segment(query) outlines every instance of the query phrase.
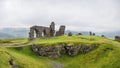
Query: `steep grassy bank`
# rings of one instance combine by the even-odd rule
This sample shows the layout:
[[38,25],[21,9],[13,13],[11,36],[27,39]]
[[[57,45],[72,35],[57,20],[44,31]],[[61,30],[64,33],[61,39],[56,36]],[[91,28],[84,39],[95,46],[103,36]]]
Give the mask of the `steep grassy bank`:
[[52,59],[55,60],[64,64],[65,65],[64,68],[119,68],[120,67],[119,63],[120,65],[120,47],[117,47],[112,45],[102,44],[104,45],[100,45],[99,48],[88,53],[84,54],[79,54],[79,55],[74,57],[66,56],[67,55],[60,57],[62,58]]
[[[14,61],[15,61],[19,68],[51,68],[51,64],[49,63],[47,58],[41,57],[32,52],[29,46],[26,46],[22,47],[16,47],[4,48],[0,48],[1,50],[1,52],[7,52],[14,57]],[[1,68],[11,68],[10,64],[9,63],[10,57],[8,54],[6,57],[6,53],[2,53],[4,54],[0,54],[1,55],[3,56],[0,57],[0,62],[3,64],[0,64],[0,66],[4,66],[2,67],[0,67]],[[1,61],[4,61],[4,63],[2,62]],[[4,67],[5,66],[7,67]]]

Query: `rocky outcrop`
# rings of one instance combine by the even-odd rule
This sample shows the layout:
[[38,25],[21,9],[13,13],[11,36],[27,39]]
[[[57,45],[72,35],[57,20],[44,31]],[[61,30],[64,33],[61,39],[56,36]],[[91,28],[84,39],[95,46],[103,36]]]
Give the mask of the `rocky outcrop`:
[[95,33],[92,33],[90,30],[89,35],[91,36],[95,36]]
[[70,32],[69,31],[68,36],[72,36],[72,33]]
[[15,61],[12,59],[10,59],[9,62],[12,67],[13,68],[19,68]]
[[115,40],[118,41],[120,41],[120,36],[115,36]]
[[105,37],[105,35],[101,35],[101,37]]
[[92,36],[92,32],[90,30],[89,35]]
[[79,45],[71,44],[65,44],[51,45],[47,46],[41,45],[32,44],[34,45],[31,45],[31,48],[33,51],[41,56],[46,56],[56,58],[66,54],[70,56],[74,56],[82,53],[86,53],[96,48],[98,45],[95,44],[89,45],[77,44]]
[[9,55],[10,58],[9,63],[10,64],[12,68],[19,68],[17,64],[14,60],[14,56],[13,56],[9,53],[6,51],[3,52],[6,53],[8,55]]
[[82,35],[82,33],[78,33],[77,35]]

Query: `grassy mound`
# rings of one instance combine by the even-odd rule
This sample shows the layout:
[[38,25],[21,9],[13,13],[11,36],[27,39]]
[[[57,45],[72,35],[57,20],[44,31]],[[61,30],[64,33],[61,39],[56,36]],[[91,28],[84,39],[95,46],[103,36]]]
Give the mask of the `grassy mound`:
[[38,44],[49,45],[55,44],[66,43],[72,43],[77,44],[81,43],[86,44],[99,44],[103,43],[109,39],[104,38],[106,37],[94,36],[89,36],[79,35],[75,35],[71,36],[63,35],[65,36],[60,36],[47,38],[37,39],[36,40],[34,43],[34,44]]
[[[79,44],[77,43],[88,44],[99,44],[99,47],[96,49],[89,52],[85,54],[80,54],[76,56],[72,57],[65,55],[59,58],[54,59],[52,58],[38,56],[38,55],[32,52],[30,47],[29,46],[17,47],[0,47],[0,68],[11,68],[10,64],[9,63],[10,57],[7,53],[11,54],[14,58],[15,62],[17,63],[20,68],[53,68],[51,63],[50,60],[57,62],[58,62],[64,65],[64,68],[120,68],[120,43],[116,41],[108,39],[103,37],[95,36],[80,36],[74,35],[70,37],[66,36],[61,36],[48,38],[42,39],[37,39],[32,43],[37,44],[42,44],[49,45],[63,43],[72,43]],[[6,39],[5,41],[4,39],[4,43],[2,42],[0,42],[0,46],[2,44],[7,43],[12,44],[18,42],[18,43],[27,42],[31,42],[26,39],[22,38],[18,39],[13,39],[8,42],[5,43]]]

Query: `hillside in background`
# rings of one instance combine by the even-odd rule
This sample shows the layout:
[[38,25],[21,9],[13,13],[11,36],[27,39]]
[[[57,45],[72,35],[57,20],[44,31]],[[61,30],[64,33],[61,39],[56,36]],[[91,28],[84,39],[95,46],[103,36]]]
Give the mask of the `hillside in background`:
[[[28,37],[29,29],[30,28],[4,28],[0,30],[0,38],[13,38],[26,37],[27,38]],[[114,36],[118,35],[119,36],[120,35],[120,31],[115,31],[113,32],[95,32],[97,33],[95,34],[99,36],[104,35],[109,38],[114,38]],[[66,30],[66,32],[64,33],[68,34],[70,32],[74,33],[72,34],[82,33],[84,35],[89,35],[89,31],[74,31]]]
[[27,38],[28,37],[29,29],[27,28],[4,28],[0,30],[0,38],[13,38],[26,37]]
[[[104,35],[109,38],[112,39],[114,39],[115,36],[119,36],[120,35],[120,31],[112,31],[108,32],[96,32],[94,33],[98,36]],[[67,30],[66,33],[67,34],[70,32],[74,33],[72,34],[82,33],[84,35],[89,35],[89,31],[73,31]]]
[[6,33],[0,32],[0,37],[1,39],[6,38],[14,38],[16,36]]

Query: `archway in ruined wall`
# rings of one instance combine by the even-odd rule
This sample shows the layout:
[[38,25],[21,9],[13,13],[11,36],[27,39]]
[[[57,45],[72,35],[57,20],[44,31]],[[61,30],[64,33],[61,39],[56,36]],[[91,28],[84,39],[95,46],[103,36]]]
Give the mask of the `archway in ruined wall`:
[[46,33],[45,28],[42,33],[42,34],[43,39],[46,35]]
[[35,30],[34,31],[34,38],[38,37],[37,36],[37,34]]
[[34,30],[34,38],[40,38],[40,34],[39,30],[35,29]]
[[39,38],[40,37],[40,33],[39,30],[36,29],[34,25],[33,27],[30,28],[29,37],[30,39]]
[[44,38],[46,35],[46,31],[45,30],[41,31],[40,31],[36,29],[34,29],[34,38]]
[[39,38],[49,37],[50,35],[50,28],[46,27],[36,26],[34,26],[30,28],[29,37],[30,39]]
[[29,37],[30,41],[31,40],[35,38],[39,38],[43,37],[41,38],[48,37],[52,37],[56,35],[56,36],[60,36],[64,34],[65,28],[65,26],[64,25],[60,26],[59,31],[58,30],[55,35],[55,31],[55,23],[53,22],[52,21],[49,27],[41,26],[33,26],[30,28]]

